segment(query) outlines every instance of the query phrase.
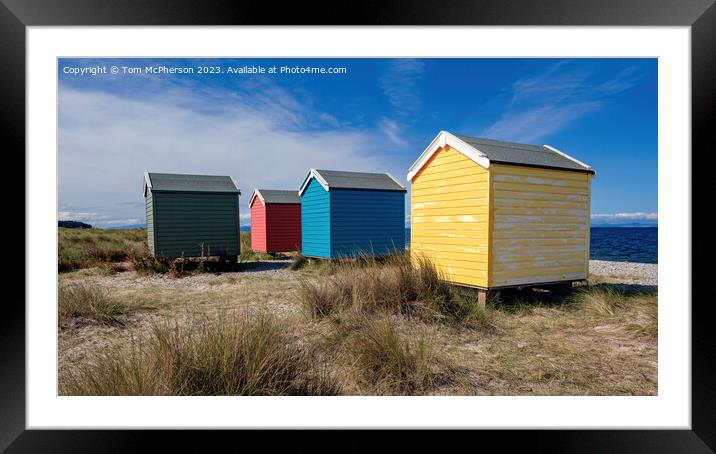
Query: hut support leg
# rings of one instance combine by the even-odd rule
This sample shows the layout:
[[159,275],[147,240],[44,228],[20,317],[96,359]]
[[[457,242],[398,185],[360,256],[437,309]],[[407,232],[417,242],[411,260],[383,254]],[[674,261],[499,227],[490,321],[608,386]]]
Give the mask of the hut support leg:
[[488,296],[488,291],[486,290],[478,290],[477,297],[477,301],[479,306],[483,308],[487,305],[486,304]]

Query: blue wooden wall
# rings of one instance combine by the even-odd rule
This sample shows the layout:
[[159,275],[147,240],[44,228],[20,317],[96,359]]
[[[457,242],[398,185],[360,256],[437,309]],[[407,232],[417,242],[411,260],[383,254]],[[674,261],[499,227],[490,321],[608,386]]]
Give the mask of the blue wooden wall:
[[325,190],[317,180],[313,178],[304,192],[301,197],[302,246],[302,254],[307,256],[327,258],[331,258],[330,239],[330,199],[329,192]]
[[330,193],[331,223],[330,227],[331,237],[331,257],[353,256],[359,254],[378,255],[386,255],[398,251],[403,252],[405,248],[405,193],[396,191],[379,191],[365,190],[331,189]]

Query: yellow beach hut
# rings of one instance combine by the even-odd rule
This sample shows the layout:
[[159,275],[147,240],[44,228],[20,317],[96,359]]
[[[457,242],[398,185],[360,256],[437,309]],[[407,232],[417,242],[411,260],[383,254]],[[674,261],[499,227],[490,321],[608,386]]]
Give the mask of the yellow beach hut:
[[409,169],[408,179],[411,183],[411,258],[426,257],[434,263],[447,282],[481,289],[479,301],[484,302],[488,292],[501,288],[553,284],[567,284],[587,278],[589,264],[590,180],[596,173],[591,167],[548,145],[538,146],[456,135],[442,130]]

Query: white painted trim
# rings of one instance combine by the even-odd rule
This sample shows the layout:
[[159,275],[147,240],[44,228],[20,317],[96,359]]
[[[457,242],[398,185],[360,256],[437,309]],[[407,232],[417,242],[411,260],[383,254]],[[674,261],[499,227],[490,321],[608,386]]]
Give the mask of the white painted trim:
[[[587,170],[593,170],[592,167],[576,159],[557,149],[549,145],[544,144],[544,147],[552,151],[557,153],[566,158],[574,162],[583,167]],[[570,169],[566,169],[564,170],[568,170]],[[595,175],[596,177],[596,173],[595,171]]]
[[251,196],[248,205],[250,209],[252,205],[254,200],[257,196],[258,196],[261,201],[264,205],[266,205],[265,200],[261,194],[258,188],[254,188],[253,192]]
[[456,150],[482,167],[488,170],[490,163],[489,158],[478,149],[446,131],[441,131],[413,164],[410,168],[406,180],[411,181],[427,162],[431,158],[434,153],[448,145]]
[[300,189],[298,193],[299,197],[303,194],[309,183],[312,178],[316,178],[316,179],[324,188],[327,192],[329,189],[329,185],[322,176],[318,173],[316,169],[311,168]]
[[386,172],[386,175],[390,178],[399,186],[404,190],[406,190],[406,187],[401,184],[398,180],[389,173]]
[[148,172],[144,172],[143,193],[144,197],[148,196],[147,195],[147,190],[151,190],[152,186],[150,178]]

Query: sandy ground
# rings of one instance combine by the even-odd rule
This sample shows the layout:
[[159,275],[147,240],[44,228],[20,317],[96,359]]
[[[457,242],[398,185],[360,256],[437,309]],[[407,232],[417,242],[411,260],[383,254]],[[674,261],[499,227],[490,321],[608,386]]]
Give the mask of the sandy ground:
[[59,366],[85,359],[87,355],[114,345],[121,345],[131,341],[151,329],[153,324],[168,317],[189,320],[195,317],[213,316],[220,312],[250,309],[262,310],[267,309],[277,315],[299,315],[299,305],[286,297],[293,293],[298,283],[298,275],[286,269],[291,261],[266,261],[247,264],[243,271],[235,272],[196,274],[180,278],[174,278],[167,274],[142,275],[135,272],[122,272],[104,276],[91,269],[62,274],[60,279],[61,285],[80,283],[94,285],[105,289],[112,295],[145,298],[158,303],[157,310],[139,312],[129,315],[126,326],[104,325],[81,318],[76,318],[65,324],[61,323],[58,330],[59,348]]
[[[588,380],[599,381],[606,394],[656,394],[657,350],[655,341],[646,342],[630,334],[620,321],[607,319],[594,326],[592,321],[576,317],[567,319],[560,310],[540,307],[525,313],[504,318],[504,326],[510,335],[487,336],[463,330],[441,328],[437,335],[441,349],[459,363],[461,380],[436,390],[435,394],[595,394]],[[60,285],[82,282],[95,284],[119,296],[147,298],[159,303],[155,310],[139,312],[129,316],[126,326],[105,325],[77,318],[58,328],[59,367],[61,372],[64,367],[82,361],[110,347],[126,345],[146,334],[157,321],[171,319],[190,323],[193,317],[210,317],[226,310],[269,310],[278,316],[301,317],[301,307],[295,296],[301,273],[287,270],[289,261],[267,261],[248,264],[242,271],[216,274],[197,274],[177,279],[166,275],[140,275],[131,271],[104,275],[93,269],[61,274]],[[590,261],[590,273],[613,283],[656,287],[658,266],[623,262],[594,261]],[[514,374],[503,366],[514,363]],[[590,358],[590,365],[581,364],[586,355]]]

